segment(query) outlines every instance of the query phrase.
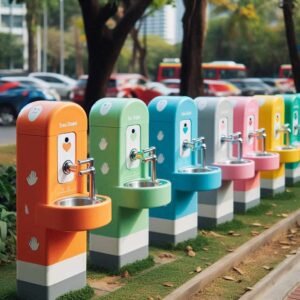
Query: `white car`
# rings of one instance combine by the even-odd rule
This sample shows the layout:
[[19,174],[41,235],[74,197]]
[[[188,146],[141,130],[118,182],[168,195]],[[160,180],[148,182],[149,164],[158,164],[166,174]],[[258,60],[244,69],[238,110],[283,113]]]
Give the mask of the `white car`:
[[29,74],[29,77],[34,77],[42,80],[46,82],[53,88],[57,91],[60,96],[61,96],[62,100],[69,99],[70,95],[70,94],[72,90],[76,84],[76,80],[73,79],[67,76],[55,73],[41,72],[35,72]]
[[54,96],[57,101],[61,100],[60,99],[60,96],[55,89],[51,87],[48,83],[40,79],[34,77],[22,76],[8,76],[6,77],[1,77],[1,80],[8,82],[18,82],[22,84],[27,85],[31,87],[38,88],[42,90],[49,91],[47,92]]

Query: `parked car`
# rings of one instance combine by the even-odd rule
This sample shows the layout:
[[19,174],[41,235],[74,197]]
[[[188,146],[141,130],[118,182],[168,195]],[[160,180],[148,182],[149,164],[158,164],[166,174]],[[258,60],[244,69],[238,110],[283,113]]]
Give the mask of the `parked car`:
[[[237,96],[241,94],[241,91],[236,87],[232,84],[228,82],[220,80],[210,80],[204,79],[204,95],[207,96]],[[180,85],[180,79],[167,79],[162,81],[162,83],[166,85],[169,88],[173,90],[173,93],[179,95]]]
[[229,81],[241,90],[243,96],[264,95],[269,95],[276,94],[277,90],[268,85],[258,78],[246,78],[244,79],[230,79]]
[[261,78],[262,81],[270,86],[275,89],[278,93],[287,94],[291,94],[296,92],[294,84],[289,79],[281,78]]
[[40,79],[34,77],[24,76],[14,76],[10,77],[1,77],[2,82],[3,81],[10,82],[18,82],[24,85],[27,85],[34,88],[38,88],[46,91],[53,95],[56,99],[56,100],[60,100],[60,96],[55,89],[51,87],[48,83]]
[[9,83],[10,87],[3,90],[1,88],[2,85],[6,85],[8,83],[0,80],[0,124],[5,125],[10,125],[14,123],[19,113],[24,106],[30,103],[35,101],[42,100],[56,101],[55,97],[49,93],[42,90],[26,86],[19,83],[13,83],[15,84]]
[[[170,95],[173,91],[158,83],[149,81],[147,78],[139,74],[129,74],[122,73],[118,74],[112,74],[108,82],[106,94],[107,97],[122,97],[126,98],[135,97],[143,100],[147,105],[154,97],[162,95]],[[78,104],[82,104],[84,98],[85,90],[87,83],[88,75],[82,75],[77,82],[70,95],[70,99]]]
[[42,80],[48,83],[51,88],[55,89],[60,96],[61,96],[62,100],[68,99],[70,98],[70,94],[73,88],[76,84],[76,80],[73,79],[67,76],[55,73],[41,72],[35,72],[29,74],[29,77],[34,77]]

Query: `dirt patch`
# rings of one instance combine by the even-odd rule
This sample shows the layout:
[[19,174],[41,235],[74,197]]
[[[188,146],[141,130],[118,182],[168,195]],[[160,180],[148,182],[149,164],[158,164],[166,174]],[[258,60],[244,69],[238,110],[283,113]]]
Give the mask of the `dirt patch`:
[[200,291],[189,299],[195,300],[197,299],[206,300],[239,299],[243,294],[250,290],[252,286],[276,267],[276,265],[282,261],[287,257],[291,255],[295,255],[300,246],[300,228],[294,228],[289,230],[286,234],[279,236],[274,240],[245,258],[245,260],[235,268],[229,271],[220,278],[215,280],[203,290]]
[[121,283],[121,276],[108,276],[100,279],[88,279],[88,284],[94,289],[96,297],[97,296],[102,296],[114,291],[120,288],[125,284]]

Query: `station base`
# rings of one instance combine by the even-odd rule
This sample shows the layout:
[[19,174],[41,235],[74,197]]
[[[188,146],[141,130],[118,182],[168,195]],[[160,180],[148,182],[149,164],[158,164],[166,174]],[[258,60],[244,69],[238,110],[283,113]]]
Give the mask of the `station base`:
[[243,180],[234,182],[234,212],[237,213],[244,213],[251,208],[256,206],[260,204],[260,175],[257,171],[255,175],[253,178],[247,180]]
[[173,220],[151,217],[150,219],[149,228],[150,226],[149,239],[150,245],[161,245],[159,246],[170,244],[177,244],[186,240],[196,238],[198,234],[197,221],[197,212],[189,215]]
[[17,260],[17,291],[18,299],[35,300],[55,300],[60,296],[71,291],[78,290],[86,286],[86,253],[84,253],[54,264],[52,265],[46,266],[28,262]]
[[149,242],[149,234],[147,229],[123,237],[117,238],[97,235],[95,234],[90,234],[90,259],[92,264],[98,267],[113,271],[118,270],[125,265],[147,258],[149,254],[148,248]]
[[266,179],[262,178],[261,181],[261,196],[266,197],[272,197],[276,195],[285,191],[285,176],[282,176],[275,179]]
[[40,300],[54,300],[58,298],[58,297],[71,291],[78,290],[86,286],[86,272],[77,275],[50,286],[46,286],[40,285],[35,284],[24,281],[17,280],[17,292],[19,299],[33,300],[31,299]]
[[233,181],[222,181],[222,185],[219,189],[205,192],[198,192],[198,228],[211,228],[229,221],[233,219],[234,196],[233,191]]
[[285,174],[286,180],[286,185],[288,186],[292,186],[298,182],[300,182],[300,163],[289,163],[291,164],[286,164]]

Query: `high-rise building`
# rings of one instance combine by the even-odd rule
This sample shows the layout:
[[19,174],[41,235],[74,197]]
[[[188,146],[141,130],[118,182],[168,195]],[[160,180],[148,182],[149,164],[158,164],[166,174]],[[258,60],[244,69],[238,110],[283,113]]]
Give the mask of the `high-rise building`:
[[[146,29],[147,35],[155,35],[160,37],[169,43],[174,44],[178,43],[182,41],[182,25],[181,20],[183,15],[184,9],[183,5],[182,0],[176,0],[176,6],[169,5],[165,5],[164,7],[148,17],[146,21]],[[142,31],[143,33],[144,28],[143,26]]]
[[[28,67],[28,37],[26,25],[26,8],[25,4],[18,4],[14,3],[10,4],[8,0],[0,0],[0,32],[3,33],[11,34],[15,36],[20,40],[23,45],[23,68],[25,71]],[[14,68],[13,61],[10,67]]]

